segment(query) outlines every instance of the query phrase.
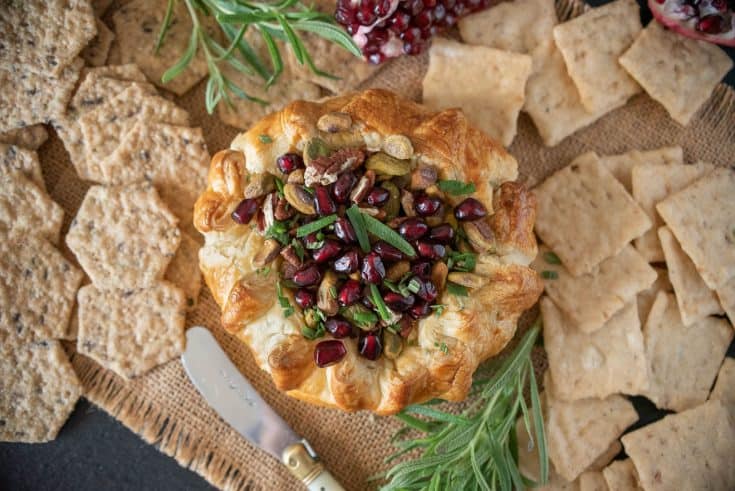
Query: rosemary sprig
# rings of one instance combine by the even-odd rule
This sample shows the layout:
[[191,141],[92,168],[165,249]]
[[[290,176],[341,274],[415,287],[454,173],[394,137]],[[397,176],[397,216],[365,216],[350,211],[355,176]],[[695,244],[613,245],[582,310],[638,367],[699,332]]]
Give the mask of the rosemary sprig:
[[[299,63],[306,64],[315,74],[331,78],[335,77],[317,68],[299,34],[305,32],[312,33],[337,44],[356,56],[361,57],[361,52],[350,36],[338,25],[330,15],[316,11],[312,6],[306,6],[298,0],[282,0],[270,3],[239,0],[169,0],[155,47],[156,53],[164,42],[172,20],[175,1],[183,1],[192,22],[192,30],[187,47],[180,59],[162,75],[162,82],[166,83],[181,74],[199,51],[203,54],[209,73],[205,94],[206,110],[211,113],[220,101],[232,106],[232,96],[267,105],[264,100],[246,93],[221,71],[221,64],[226,63],[236,70],[250,76],[262,78],[265,89],[275,83],[283,71],[283,60],[277,40],[288,46]],[[270,63],[262,59],[245,35],[249,28],[259,33],[268,52]],[[222,45],[203,28],[201,16],[213,18],[228,44]]]
[[[396,416],[407,425],[397,432],[396,446],[400,449],[386,460],[390,462],[400,456],[417,450],[421,451],[419,458],[397,464],[383,475],[388,481],[382,490],[499,489],[523,489],[536,484],[519,473],[516,449],[516,421],[521,416],[532,441],[538,447],[540,483],[548,479],[548,462],[539,395],[530,354],[539,332],[538,322],[526,333],[513,353],[501,360],[495,360],[476,374],[472,389],[475,399],[459,416],[436,409],[434,401],[420,405],[410,406]],[[416,429],[423,434],[415,438],[399,438]],[[530,390],[530,406],[523,397],[527,385]]]

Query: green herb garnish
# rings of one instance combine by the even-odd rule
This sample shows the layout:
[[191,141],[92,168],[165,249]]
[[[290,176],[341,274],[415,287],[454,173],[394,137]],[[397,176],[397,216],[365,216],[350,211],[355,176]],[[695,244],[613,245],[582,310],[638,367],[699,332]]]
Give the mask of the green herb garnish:
[[446,287],[448,292],[453,295],[457,296],[464,297],[468,296],[468,291],[466,287],[452,282],[447,282]]
[[257,271],[256,269],[256,273],[264,276],[268,276],[271,270],[271,267],[269,266],[265,266],[261,268],[260,267]]
[[370,252],[370,244],[364,219],[365,215],[361,213],[356,205],[353,205],[346,210],[346,214],[354,230],[360,246],[364,253]]
[[470,252],[449,251],[447,265],[450,270],[461,272],[472,272],[475,268],[477,255]]
[[442,343],[436,342],[434,344],[435,348],[436,347],[445,354],[447,354],[449,350],[448,347],[445,342],[440,342]]
[[265,237],[274,239],[283,245],[288,245],[291,239],[288,233],[288,226],[286,222],[278,221],[274,221],[274,223],[266,230]]
[[283,311],[284,316],[287,317],[291,316],[294,312],[294,309],[290,302],[288,298],[284,295],[281,283],[279,280],[276,284],[278,301]]
[[551,251],[546,251],[543,256],[546,263],[555,265],[559,265],[561,264],[561,260],[560,259],[555,253]]
[[331,286],[329,289],[330,296],[334,299],[336,299],[338,294],[337,290],[335,286]]
[[405,254],[410,257],[415,257],[416,253],[412,246],[407,241],[391,228],[373,217],[364,213],[361,213],[364,221],[366,230],[380,239],[395,247]]
[[461,181],[455,180],[439,180],[437,184],[440,190],[449,194],[454,195],[462,195],[474,193],[476,190],[475,183],[466,183]]
[[367,311],[358,311],[354,312],[352,316],[355,322],[359,324],[368,325],[374,324],[378,321],[378,317],[375,313]]
[[374,284],[370,284],[371,300],[373,304],[377,309],[381,319],[387,321],[393,317],[379,292],[378,287]]
[[284,185],[283,181],[279,178],[278,177],[274,177],[274,179],[277,190],[278,195],[282,198],[285,196],[284,193]]
[[314,340],[321,337],[325,336],[325,329],[323,323],[319,323],[315,328],[307,327],[309,326],[304,326],[301,328],[301,332],[304,337],[309,340]]
[[412,278],[408,283],[406,287],[408,291],[414,294],[418,293],[420,290],[422,285],[420,281],[416,278]]
[[260,134],[258,137],[261,143],[268,144],[273,142],[273,139],[268,135],[264,134]]
[[305,252],[304,248],[301,242],[295,238],[293,238],[291,242],[291,246],[293,247],[294,251],[299,259],[299,260],[303,262],[304,258]]
[[541,274],[542,278],[547,279],[553,280],[558,279],[559,275],[556,271],[549,270],[545,270],[541,272]]
[[430,309],[434,310],[435,312],[436,317],[440,317],[443,313],[446,308],[447,307],[443,304],[435,304],[430,306]]
[[314,221],[301,226],[296,229],[296,236],[300,238],[322,229],[327,226],[333,224],[338,218],[337,214],[333,214],[318,219]]

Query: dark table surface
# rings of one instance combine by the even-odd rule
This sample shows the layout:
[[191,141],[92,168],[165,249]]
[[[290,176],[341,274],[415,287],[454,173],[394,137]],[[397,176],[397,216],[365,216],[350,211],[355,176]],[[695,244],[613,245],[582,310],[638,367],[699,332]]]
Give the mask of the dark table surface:
[[[145,442],[105,412],[82,399],[55,441],[44,444],[20,444],[0,443],[0,490],[72,490],[79,491],[104,489],[108,491],[119,490],[208,490],[215,489],[198,475],[180,466],[173,460]],[[642,398],[635,398],[634,402],[646,421],[660,417],[650,403]],[[735,70],[731,70],[724,81],[735,87]],[[728,54],[735,60],[735,49],[727,49]],[[604,4],[606,0],[589,1],[593,5]],[[735,344],[730,349],[729,356],[735,356]],[[651,18],[644,13],[644,22]]]

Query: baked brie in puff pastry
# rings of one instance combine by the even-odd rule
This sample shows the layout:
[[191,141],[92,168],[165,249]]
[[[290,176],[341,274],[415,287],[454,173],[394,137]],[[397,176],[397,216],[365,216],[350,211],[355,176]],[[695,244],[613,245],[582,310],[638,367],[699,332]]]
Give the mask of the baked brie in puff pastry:
[[506,150],[469,124],[460,110],[435,112],[383,90],[370,90],[315,102],[297,101],[265,118],[212,158],[207,189],[196,202],[194,222],[206,240],[199,257],[203,275],[222,311],[222,326],[249,346],[260,367],[271,375],[277,387],[300,400],[350,411],[368,409],[380,414],[395,414],[407,405],[435,398],[458,401],[467,396],[473,373],[481,362],[501,351],[515,333],[518,317],[535,303],[543,288],[537,273],[528,267],[538,250],[533,231],[536,201],[534,195],[517,182],[517,162]]

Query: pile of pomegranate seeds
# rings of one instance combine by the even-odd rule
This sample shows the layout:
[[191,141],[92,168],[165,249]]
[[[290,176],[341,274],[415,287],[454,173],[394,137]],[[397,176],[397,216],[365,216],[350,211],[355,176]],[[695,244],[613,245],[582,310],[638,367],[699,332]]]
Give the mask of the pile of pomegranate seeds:
[[491,4],[488,0],[339,0],[334,16],[337,22],[345,27],[370,63],[378,64],[389,58],[400,56],[401,54],[418,55],[426,49],[429,41],[436,33],[455,25],[459,18],[470,13],[486,8]]
[[648,4],[655,18],[665,26],[687,37],[729,46],[735,46],[735,1],[731,0],[649,0]]

